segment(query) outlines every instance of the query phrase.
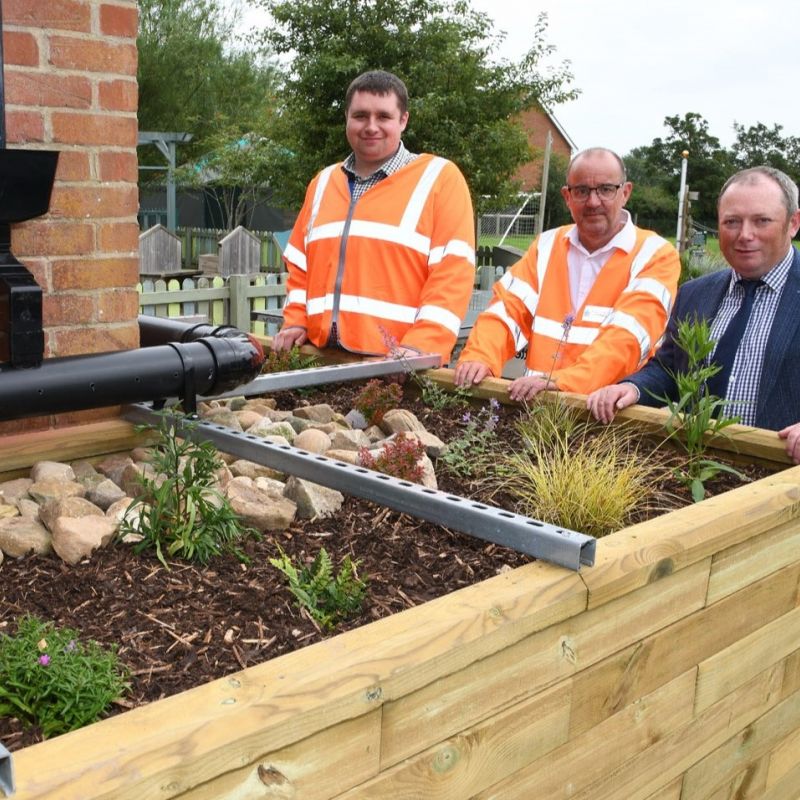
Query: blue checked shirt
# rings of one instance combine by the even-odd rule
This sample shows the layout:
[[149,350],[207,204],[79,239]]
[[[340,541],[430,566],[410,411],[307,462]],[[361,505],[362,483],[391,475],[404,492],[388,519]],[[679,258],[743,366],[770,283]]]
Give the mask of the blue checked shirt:
[[[758,392],[767,342],[793,257],[793,251],[791,247],[785,257],[762,278],[764,285],[757,288],[750,318],[735,357],[726,394],[726,416],[739,416],[743,424],[754,425]],[[712,340],[719,341],[742,303],[745,290],[739,285],[741,278],[733,271],[729,286],[711,326]]]
[[390,175],[396,172],[404,166],[417,158],[417,154],[412,153],[407,150],[401,141],[396,153],[372,174],[364,178],[359,177],[355,172],[355,157],[352,152],[342,164],[342,169],[347,176],[351,191],[352,202],[357,201],[365,192]]

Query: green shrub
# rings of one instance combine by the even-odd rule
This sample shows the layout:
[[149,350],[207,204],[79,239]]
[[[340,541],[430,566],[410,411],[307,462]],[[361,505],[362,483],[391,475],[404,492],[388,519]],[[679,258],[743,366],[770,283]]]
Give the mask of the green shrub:
[[59,629],[51,622],[44,622],[33,616],[24,616],[19,622],[16,635],[0,634],[0,715],[17,717],[26,725],[38,725],[46,738],[70,731],[98,720],[115,699],[122,697],[128,688],[126,671],[119,665],[115,646],[106,651],[94,641],[81,642],[76,631],[67,628]]
[[388,383],[378,379],[372,379],[363,386],[355,397],[353,404],[355,409],[359,411],[370,425],[379,425],[387,411],[398,407],[402,399],[403,394],[401,386],[397,383]]
[[273,373],[298,370],[303,369],[308,369],[319,366],[319,359],[316,355],[310,354],[306,355],[302,354],[299,347],[294,346],[287,350],[277,351],[271,350],[267,353],[267,357],[262,368],[262,373]]
[[393,440],[384,445],[378,456],[374,457],[367,448],[360,448],[359,453],[359,462],[364,467],[408,481],[418,483],[423,479],[423,468],[420,461],[425,453],[424,445],[418,440],[400,431]]
[[499,402],[493,398],[475,414],[468,410],[460,417],[464,428],[459,436],[447,443],[447,447],[438,460],[446,466],[450,472],[459,477],[468,478],[485,471],[487,460],[494,461],[497,442],[496,427],[499,420]]

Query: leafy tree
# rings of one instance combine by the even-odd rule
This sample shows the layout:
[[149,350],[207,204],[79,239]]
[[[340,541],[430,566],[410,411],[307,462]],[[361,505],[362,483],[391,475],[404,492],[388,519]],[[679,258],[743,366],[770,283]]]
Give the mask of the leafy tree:
[[800,137],[782,135],[783,126],[774,123],[771,128],[760,122],[747,128],[740,124],[734,122],[733,127],[736,134],[736,139],[732,147],[733,160],[737,169],[742,169],[762,165],[772,166],[786,173],[796,181],[800,182]]
[[368,69],[387,69],[405,80],[410,94],[410,121],[403,140],[413,152],[431,151],[454,160],[464,172],[471,189],[476,208],[501,207],[515,195],[514,171],[531,156],[526,137],[515,116],[537,102],[548,105],[575,97],[576,91],[566,88],[572,78],[565,63],[545,73],[539,65],[554,49],[545,42],[546,16],[540,15],[531,34],[531,50],[517,63],[491,60],[490,54],[501,48],[503,35],[495,32],[488,16],[473,10],[465,0],[258,0],[271,14],[275,25],[263,35],[273,53],[291,55],[280,117],[272,133],[286,148],[274,182],[289,203],[298,205],[309,178],[324,165],[341,159],[347,150],[344,134],[344,93],[351,79]]

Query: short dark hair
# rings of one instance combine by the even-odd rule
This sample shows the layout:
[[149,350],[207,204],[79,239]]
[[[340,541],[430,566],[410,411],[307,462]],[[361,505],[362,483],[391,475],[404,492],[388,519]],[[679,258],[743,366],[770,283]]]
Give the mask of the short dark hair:
[[718,209],[723,195],[729,187],[735,184],[752,184],[758,182],[761,177],[774,181],[780,188],[783,198],[783,203],[789,217],[798,210],[798,186],[790,177],[783,172],[775,168],[763,165],[742,170],[736,173],[727,180],[720,191],[717,202]]
[[401,115],[407,112],[408,104],[408,91],[403,81],[394,74],[380,70],[363,72],[351,82],[346,92],[345,99],[345,113],[349,110],[353,95],[357,92],[362,91],[380,95],[395,94],[397,99]]

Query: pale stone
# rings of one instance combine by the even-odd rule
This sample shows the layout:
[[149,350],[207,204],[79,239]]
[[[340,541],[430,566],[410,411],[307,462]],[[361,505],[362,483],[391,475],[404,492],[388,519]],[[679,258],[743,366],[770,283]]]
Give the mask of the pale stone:
[[[155,470],[151,465],[144,462],[135,463],[131,462],[123,471],[117,483],[126,496],[137,496],[141,495],[145,492],[145,488],[142,483],[142,479],[156,480],[157,476]],[[164,479],[163,475],[161,481],[155,481],[162,484]]]
[[41,504],[53,499],[58,499],[73,496],[83,497],[86,493],[86,489],[82,484],[72,481],[46,480],[33,483],[28,490],[29,495],[37,502]]
[[247,431],[251,427],[260,422],[263,416],[251,410],[246,409],[235,412],[238,420],[243,431]]
[[322,423],[326,423],[334,421],[336,413],[330,405],[326,404],[318,404],[316,405],[301,406],[294,409],[294,416],[311,421]]
[[438,484],[433,463],[427,455],[423,455],[419,462],[421,464],[423,471],[422,477],[420,483],[427,488],[438,489]]
[[414,432],[425,432],[426,430],[424,426],[413,413],[405,409],[393,409],[386,412],[380,424],[380,428],[388,434],[391,434],[403,431]]
[[267,410],[275,409],[277,405],[277,402],[275,398],[269,398],[261,397],[247,400],[244,406],[245,409],[252,410],[263,416]]
[[204,421],[210,423],[226,427],[236,431],[242,432],[242,427],[235,413],[228,409],[224,408],[210,409],[203,417]]
[[34,482],[29,478],[20,478],[9,481],[0,483],[0,500],[7,503],[14,503],[19,499],[23,497],[28,497],[28,490]]
[[20,512],[18,506],[15,504],[0,504],[0,518],[7,518],[19,516]]
[[260,490],[275,494],[283,494],[285,484],[281,481],[266,477],[258,477],[250,483],[256,488]]
[[361,430],[339,430],[331,437],[331,448],[337,450],[359,450],[363,447],[369,448],[371,443],[369,437]]
[[35,501],[25,497],[21,497],[16,501],[16,505],[19,510],[21,516],[31,518],[38,520],[40,507]]
[[151,462],[153,455],[153,449],[149,447],[136,447],[131,451],[130,456],[133,461],[147,463]]
[[105,516],[113,520],[118,524],[121,522],[130,505],[134,502],[133,498],[126,496],[118,500],[106,509]]
[[270,436],[282,436],[289,442],[293,442],[295,436],[295,432],[291,425],[287,422],[273,422],[267,419],[265,419],[249,429],[246,433],[263,438]]
[[97,470],[120,486],[122,477],[125,468],[135,463],[130,456],[117,454],[108,457],[97,464]]
[[82,482],[87,478],[98,475],[99,474],[93,463],[87,460],[83,459],[71,463],[70,465],[72,468],[75,475],[75,480]]
[[347,424],[354,429],[364,430],[368,428],[368,422],[364,416],[363,413],[356,409],[351,409],[345,417]]
[[70,482],[75,481],[76,476],[72,468],[69,464],[47,460],[37,462],[33,465],[30,472],[30,476],[34,483],[43,481],[58,480],[66,482]]
[[0,520],[0,549],[9,557],[18,558],[31,553],[42,555],[52,552],[52,541],[50,533],[39,521],[28,517],[18,516]]
[[290,420],[293,416],[293,412],[288,410],[266,409],[264,414],[260,415],[264,418],[273,422],[282,422]]
[[348,450],[338,450],[330,449],[324,454],[326,458],[335,461],[341,461],[346,463],[358,465],[359,463],[359,455],[358,451]]
[[[427,455],[432,458],[438,458],[445,452],[447,445],[440,439],[426,430],[419,432],[404,432],[403,435],[410,439],[414,439],[420,442],[424,448]],[[398,434],[394,434],[384,441],[388,443],[395,440]]]
[[383,431],[376,425],[372,425],[364,431],[367,436],[372,444],[374,444],[383,441],[386,437]]
[[236,396],[234,397],[228,398],[228,406],[231,411],[236,412],[241,410],[246,407],[247,399],[245,396]]
[[45,527],[52,531],[57,518],[64,517],[80,518],[90,516],[104,516],[103,510],[88,500],[82,497],[68,497],[60,499],[53,499],[43,504],[39,509],[39,519]]
[[232,482],[228,487],[226,491],[230,505],[245,525],[252,527],[261,532],[285,530],[293,521],[296,511],[296,504],[283,496]]
[[314,428],[310,428],[297,435],[294,441],[294,446],[309,452],[316,453],[325,453],[331,446],[331,441],[329,435],[324,432]]
[[87,487],[87,491],[86,498],[100,508],[104,510],[118,500],[126,496],[126,493],[110,479],[105,479],[96,485]]
[[309,519],[330,517],[340,510],[345,497],[338,491],[292,476],[287,480],[283,494],[297,505],[297,513],[299,517]]
[[278,471],[260,464],[243,459],[239,459],[229,465],[231,473],[235,478],[241,476],[247,477],[252,479],[263,476],[280,480],[283,474]]
[[113,520],[102,515],[75,518],[71,517],[60,517],[55,521],[52,531],[52,540],[53,548],[60,558],[72,566],[90,555],[95,549],[106,546],[113,539],[117,529],[117,523]]
[[215,472],[215,484],[222,489],[224,489],[233,477],[231,470],[227,464],[225,464]]

